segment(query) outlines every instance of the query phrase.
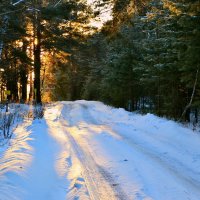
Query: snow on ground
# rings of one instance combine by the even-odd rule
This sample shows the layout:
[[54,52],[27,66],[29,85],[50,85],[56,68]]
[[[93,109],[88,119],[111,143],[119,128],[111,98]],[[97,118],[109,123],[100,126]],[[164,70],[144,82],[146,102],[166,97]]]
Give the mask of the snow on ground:
[[114,199],[127,200],[131,199],[138,200],[200,200],[200,135],[172,121],[157,117],[151,114],[141,115],[127,112],[122,109],[117,109],[107,106],[100,102],[85,101],[84,100],[72,102],[58,102],[46,107],[44,119],[25,122],[18,127],[15,131],[14,136],[7,147],[0,150],[0,200],[74,200],[84,200],[88,199],[97,200],[110,200]]

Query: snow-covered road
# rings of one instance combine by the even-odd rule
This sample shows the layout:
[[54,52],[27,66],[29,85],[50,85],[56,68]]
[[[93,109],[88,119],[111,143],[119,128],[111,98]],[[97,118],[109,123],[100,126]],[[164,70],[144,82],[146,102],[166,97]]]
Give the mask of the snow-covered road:
[[116,199],[125,200],[200,200],[200,135],[171,121],[160,118],[150,114],[144,116],[127,112],[122,109],[115,109],[98,102],[77,101],[75,102],[60,102],[47,106],[44,119],[31,122],[25,122],[15,130],[15,137],[10,141],[10,145],[0,151],[0,200],[83,200],[87,199],[96,200],[112,200]]

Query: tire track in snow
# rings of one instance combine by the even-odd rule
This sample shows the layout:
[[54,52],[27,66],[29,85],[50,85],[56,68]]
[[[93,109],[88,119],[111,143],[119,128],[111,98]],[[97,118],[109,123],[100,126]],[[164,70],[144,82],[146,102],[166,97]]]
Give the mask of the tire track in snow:
[[158,165],[162,167],[163,169],[167,171],[178,180],[188,186],[191,187],[200,195],[200,189],[199,191],[200,185],[200,181],[195,179],[194,177],[188,176],[188,169],[186,175],[184,174],[186,173],[182,173],[183,167],[179,161],[177,160],[175,160],[175,163],[180,167],[175,166],[174,162],[172,162],[173,160],[168,160],[167,158],[163,157],[162,158],[160,154],[157,154],[146,147],[134,141],[134,139],[132,138],[127,137],[117,132],[114,132],[117,134],[122,138],[125,143],[144,155],[147,156],[147,157]]
[[[87,188],[89,193],[92,200],[128,200],[128,197],[121,188],[116,182],[114,178],[111,173],[110,173],[104,168],[98,165],[93,158],[88,149],[82,149],[76,141],[70,132],[70,128],[73,127],[79,128],[79,123],[85,122],[89,125],[90,123],[95,124],[99,124],[90,114],[86,105],[80,103],[76,103],[76,105],[74,104],[63,105],[63,108],[61,112],[61,117],[64,113],[64,111],[68,111],[68,118],[67,116],[68,121],[62,120],[62,116],[59,123],[61,123],[60,127],[65,127],[63,131],[65,132],[71,144],[73,150],[75,154],[79,159],[83,169],[84,169],[83,175],[86,181]],[[79,109],[77,114],[76,109]]]
[[77,143],[73,137],[68,130],[68,127],[62,121],[62,126],[66,127],[65,131],[75,153],[79,159],[84,170],[83,173],[84,178],[85,178],[88,189],[88,191],[92,200],[126,200],[130,199],[128,197],[123,191],[118,184],[115,183],[114,179],[110,173],[104,168],[95,163],[95,162],[92,156],[89,152],[89,151],[81,149],[81,148]]
[[[111,174],[105,169],[97,164],[94,160],[92,156],[87,149],[82,149],[77,142],[70,132],[70,128],[75,127],[77,128],[77,124],[80,122],[85,121],[89,122],[91,117],[87,115],[87,107],[81,104],[75,105],[70,103],[68,104],[63,104],[59,114],[58,112],[56,116],[52,115],[48,120],[48,123],[50,127],[56,126],[57,131],[61,134],[64,133],[67,138],[67,140],[70,144],[71,147],[70,150],[78,159],[83,170],[82,174],[89,194],[89,198],[92,200],[127,200],[129,199],[125,193],[124,193],[120,187],[115,181]],[[67,121],[63,119],[63,115],[67,115],[69,118]],[[77,105],[79,110],[78,114],[74,109],[77,109]],[[77,115],[73,116],[74,113],[77,113]],[[52,123],[50,122],[54,122],[54,126]],[[50,112],[49,114],[54,114]],[[91,123],[95,123],[94,121]]]
[[[196,177],[195,174],[190,173],[189,169],[185,169],[183,163],[180,163],[178,160],[170,159],[170,157],[162,157],[162,156],[159,152],[155,152],[150,149],[134,140],[134,138],[130,138],[125,136],[119,132],[118,131],[114,131],[116,135],[118,135],[121,140],[140,155],[147,159],[151,163],[156,166],[161,170],[160,174],[167,174],[169,175],[169,179],[174,180],[173,179],[177,181],[177,184],[182,185],[184,189],[185,188],[191,188],[192,191],[200,196],[200,190],[199,192],[200,185],[200,181],[196,178],[200,175],[198,173]],[[86,105],[79,103],[78,103],[82,118],[79,122],[83,121],[86,125],[86,126],[90,124],[99,125],[98,118],[93,117],[90,111]],[[106,174],[104,178],[109,177],[109,174],[105,171],[101,169],[98,169],[102,175]],[[113,129],[115,125],[115,123],[111,123],[113,124],[106,125],[109,129]],[[73,118],[69,120],[72,122],[72,126],[77,125],[75,120],[74,124],[73,119]],[[141,174],[141,177],[148,180],[148,178]],[[120,196],[119,199],[123,199]],[[87,150],[87,155],[89,151]],[[139,167],[138,169],[141,167],[137,166],[135,167]],[[140,169],[139,171],[142,173]],[[172,162],[174,161],[175,163]]]
[[[187,187],[188,187],[192,188],[194,192],[200,195],[200,189],[199,191],[200,186],[199,173],[191,172],[188,168],[184,168],[184,167],[183,163],[179,162],[179,160],[174,160],[173,158],[169,157],[162,156],[162,155],[153,151],[147,147],[135,141],[134,142],[134,138],[127,137],[119,132],[118,131],[114,131],[116,135],[118,135],[122,140],[124,142],[129,146],[146,157],[164,170],[173,177],[181,184],[183,184]],[[93,122],[97,121],[97,119],[91,115],[89,108],[88,110],[87,108],[87,112],[85,115],[89,116],[89,119]],[[115,128],[115,123],[108,123],[110,124],[104,125],[108,126],[108,129],[116,130],[118,128],[113,129],[114,126]],[[99,121],[98,123],[95,124],[99,124]],[[142,142],[142,137],[141,140]]]

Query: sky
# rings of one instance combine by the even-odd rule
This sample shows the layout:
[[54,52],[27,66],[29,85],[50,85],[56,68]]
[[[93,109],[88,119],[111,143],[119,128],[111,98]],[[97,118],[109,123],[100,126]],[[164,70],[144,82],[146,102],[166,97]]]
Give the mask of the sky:
[[[108,6],[103,7],[101,11],[100,10],[100,15],[94,20],[92,20],[91,24],[96,27],[97,27],[101,28],[104,23],[110,20],[112,20],[112,6],[110,5],[106,5]],[[94,0],[87,0],[87,3],[90,5],[92,5],[92,8],[95,10],[99,10],[95,8]]]

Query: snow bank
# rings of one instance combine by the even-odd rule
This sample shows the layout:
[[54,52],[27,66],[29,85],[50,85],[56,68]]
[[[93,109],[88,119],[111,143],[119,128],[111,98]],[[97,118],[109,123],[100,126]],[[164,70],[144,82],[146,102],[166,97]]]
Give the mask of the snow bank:
[[5,200],[43,200],[47,198],[53,200],[74,199],[101,199],[106,200],[125,199],[127,200],[132,199],[139,200],[143,199],[154,200],[170,200],[174,199],[179,200],[199,200],[200,194],[200,153],[199,149],[200,143],[200,134],[185,127],[175,122],[150,114],[142,115],[128,112],[121,108],[117,109],[106,105],[100,102],[79,100],[74,102],[57,102],[46,106],[44,119],[40,120],[36,120],[29,124],[28,122],[23,124],[16,129],[15,135],[10,142],[9,148],[3,149],[0,153],[0,199]]

